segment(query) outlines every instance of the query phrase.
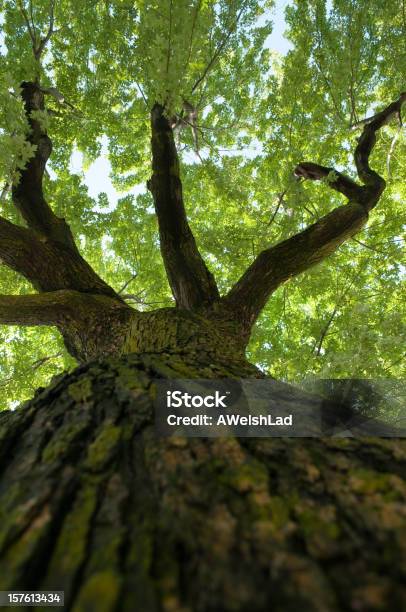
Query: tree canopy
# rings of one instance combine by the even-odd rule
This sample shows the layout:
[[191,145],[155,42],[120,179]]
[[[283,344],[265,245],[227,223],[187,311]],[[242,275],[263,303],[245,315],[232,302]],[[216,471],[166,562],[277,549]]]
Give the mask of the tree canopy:
[[[353,154],[366,117],[373,116],[399,97],[406,87],[406,22],[404,1],[320,0],[289,2],[285,14],[290,49],[284,56],[273,49],[272,24],[274,5],[268,0],[177,1],[114,0],[92,3],[70,0],[58,4],[52,0],[6,0],[0,1],[2,37],[0,73],[0,145],[1,215],[21,226],[21,215],[11,204],[11,187],[34,152],[26,138],[28,124],[20,94],[22,83],[39,77],[49,112],[37,111],[36,120],[47,128],[54,145],[43,187],[55,214],[67,220],[82,252],[95,271],[130,304],[143,311],[174,304],[160,254],[157,222],[147,182],[151,177],[150,110],[155,103],[163,104],[175,128],[185,203],[191,227],[208,267],[215,274],[220,293],[229,290],[261,250],[293,235],[343,203],[342,194],[330,188],[338,176],[328,171],[317,184],[309,172],[293,173],[302,161],[312,162],[356,178]],[[364,228],[326,260],[277,289],[263,311],[249,346],[250,360],[280,379],[297,380],[310,375],[328,377],[400,377],[404,348],[404,303],[401,299],[406,150],[400,115],[382,128],[370,162],[386,180],[386,189]],[[75,365],[54,328],[1,327],[0,367],[3,408],[32,395],[33,390],[59,371]],[[121,197],[115,203],[104,192],[92,199],[76,162],[82,158],[84,170],[106,155],[111,165],[111,181]],[[32,294],[30,283],[4,265],[0,267],[0,294]]]

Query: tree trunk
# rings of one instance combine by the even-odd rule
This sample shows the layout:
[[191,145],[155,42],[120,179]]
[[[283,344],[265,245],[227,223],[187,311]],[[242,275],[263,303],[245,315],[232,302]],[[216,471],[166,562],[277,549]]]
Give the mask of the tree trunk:
[[[209,378],[211,367],[199,363],[198,355],[149,354],[125,356],[86,364],[42,391],[20,411],[0,413],[0,589],[65,590],[65,610],[201,612],[270,610],[274,611],[405,610],[406,508],[405,464],[406,446],[401,440],[242,438],[159,438],[154,435],[153,408],[154,378]],[[224,375],[236,376],[235,366],[222,365]],[[241,377],[254,373],[242,367]]]

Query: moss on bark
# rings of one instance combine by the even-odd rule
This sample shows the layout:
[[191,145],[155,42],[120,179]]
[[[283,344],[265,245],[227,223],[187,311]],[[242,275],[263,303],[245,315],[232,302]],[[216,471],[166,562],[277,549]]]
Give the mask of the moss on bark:
[[[156,377],[237,376],[237,364],[199,362],[199,356],[164,353],[133,355],[83,365],[37,396],[19,411],[0,414],[0,554],[0,589],[64,589],[67,610],[196,612],[243,611],[375,611],[400,610],[406,607],[405,575],[406,547],[406,442],[399,440],[365,439],[161,439],[154,436],[152,399]],[[241,376],[250,375],[242,366]]]

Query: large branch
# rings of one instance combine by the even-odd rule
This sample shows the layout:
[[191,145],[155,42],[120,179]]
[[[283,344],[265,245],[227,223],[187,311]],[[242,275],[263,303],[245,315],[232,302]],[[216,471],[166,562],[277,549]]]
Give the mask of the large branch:
[[7,295],[0,295],[0,324],[36,326],[39,325],[62,325],[71,312],[70,299],[69,292],[61,291],[59,292],[15,296]]
[[400,114],[401,108],[406,99],[404,92],[397,100],[365,123],[355,151],[355,161],[359,178],[365,184],[359,185],[349,178],[333,169],[310,162],[303,162],[296,167],[295,175],[301,178],[313,180],[325,179],[328,186],[346,196],[350,200],[348,204],[337,208],[303,231],[288,239],[262,252],[225,297],[221,301],[242,324],[244,334],[249,337],[250,330],[270,296],[282,283],[306,270],[324,259],[335,251],[339,246],[363,227],[368,219],[368,213],[377,203],[385,187],[385,180],[369,166],[369,158],[376,141],[376,132],[396,115]]
[[78,314],[78,307],[81,305],[94,310],[94,300],[92,296],[88,296],[74,291],[56,291],[54,292],[30,295],[21,295],[17,296],[9,295],[0,295],[0,324],[15,325],[40,326],[40,325],[51,326],[63,326],[71,319],[75,319]]
[[13,202],[30,228],[47,238],[63,244],[76,251],[76,247],[71,231],[65,220],[56,216],[44,198],[42,182],[46,164],[52,150],[52,142],[37,119],[32,116],[33,111],[45,111],[44,96],[38,83],[22,82],[22,94],[25,110],[31,133],[26,137],[30,143],[36,146],[35,153],[21,172],[21,176],[18,184],[13,186],[12,193]]
[[44,241],[34,232],[30,229],[18,226],[0,216],[0,262],[23,276],[39,291],[47,292],[65,289],[79,291],[85,293],[101,294],[113,297],[119,301],[123,301],[108,284],[100,278],[78,252],[74,251],[60,243]]
[[42,259],[38,252],[41,250],[41,244],[30,230],[15,225],[4,218],[0,217],[0,264],[3,264],[22,275],[33,284],[39,290],[39,284],[37,278],[38,275],[36,271],[37,263],[37,258],[39,254],[38,265]]
[[22,86],[22,96],[30,129],[27,139],[36,146],[35,154],[21,172],[20,180],[12,189],[13,202],[28,225],[28,229],[13,225],[4,219],[0,219],[0,259],[4,264],[26,277],[38,291],[51,291],[68,289],[111,296],[123,301],[108,284],[101,279],[79,253],[69,226],[63,219],[56,216],[44,198],[42,183],[46,164],[52,149],[51,141],[38,120],[32,113],[36,111],[44,111],[44,95],[38,83],[24,82]]
[[225,305],[235,311],[248,334],[251,328],[270,296],[281,284],[323,260],[337,249],[342,243],[361,229],[367,220],[368,216],[363,206],[354,201],[344,206],[338,207],[302,232],[262,252],[251,265],[237,283],[223,300]]
[[390,122],[396,115],[401,123],[401,113],[402,107],[406,100],[406,92],[402,92],[397,101],[393,102],[382,111],[370,118],[364,126],[362,133],[355,151],[355,162],[359,178],[364,184],[364,198],[363,205],[369,210],[375,206],[386,185],[384,179],[376,172],[369,167],[369,158],[374,146],[376,142],[376,134],[382,127]]
[[159,227],[161,251],[170,286],[178,307],[190,309],[212,302],[219,298],[218,290],[213,276],[206,266],[202,257],[199,252],[187,219],[183,201],[178,158],[172,130],[169,121],[165,116],[163,107],[157,104],[153,108],[151,115],[152,141],[152,162],[153,174],[148,186],[154,198]]

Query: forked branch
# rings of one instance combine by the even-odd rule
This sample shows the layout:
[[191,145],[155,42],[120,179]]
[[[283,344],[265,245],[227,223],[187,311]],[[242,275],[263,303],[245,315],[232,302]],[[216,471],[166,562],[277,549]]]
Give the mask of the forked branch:
[[78,291],[88,294],[96,294],[110,296],[123,303],[124,301],[112,288],[99,277],[88,263],[82,258],[80,254],[72,251],[60,244],[41,240],[37,234],[30,229],[18,226],[0,216],[0,262],[26,278],[33,286],[38,291],[48,292],[65,289]]
[[344,195],[349,200],[348,204],[338,207],[298,234],[280,243],[265,250],[259,255],[232,289],[221,301],[241,321],[244,333],[248,339],[252,326],[272,293],[284,282],[306,270],[331,254],[345,241],[361,229],[368,219],[368,213],[377,203],[385,187],[385,180],[369,166],[369,158],[376,141],[376,133],[395,116],[400,114],[402,106],[406,99],[406,93],[402,93],[398,99],[363,124],[363,130],[354,153],[356,167],[358,175],[363,184],[359,184],[336,170],[310,162],[303,162],[296,167],[295,174],[298,178],[313,180],[325,179],[328,186]]
[[55,32],[54,27],[55,0],[50,0],[49,19],[49,24],[47,34],[42,38],[37,35],[33,16],[32,3],[30,0],[30,16],[25,8],[22,0],[18,0],[18,5],[27,27],[31,39],[33,52],[35,59],[39,62],[41,58],[42,54],[54,32]]

